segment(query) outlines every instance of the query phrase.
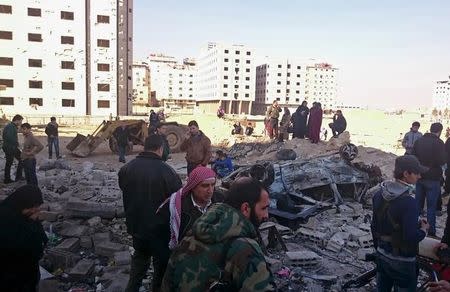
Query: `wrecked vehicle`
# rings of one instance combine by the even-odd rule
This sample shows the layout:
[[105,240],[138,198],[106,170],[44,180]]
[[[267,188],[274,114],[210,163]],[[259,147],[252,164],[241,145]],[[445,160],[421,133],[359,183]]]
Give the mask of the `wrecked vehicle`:
[[223,186],[226,190],[234,180],[240,177],[253,177],[262,182],[264,186],[268,188],[270,195],[270,203],[269,214],[277,219],[282,223],[289,226],[304,222],[310,217],[323,210],[344,204],[344,198],[350,198],[360,202],[368,189],[371,187],[368,173],[353,165],[349,162],[337,156],[328,156],[308,160],[279,163],[266,162],[239,168],[221,181]]

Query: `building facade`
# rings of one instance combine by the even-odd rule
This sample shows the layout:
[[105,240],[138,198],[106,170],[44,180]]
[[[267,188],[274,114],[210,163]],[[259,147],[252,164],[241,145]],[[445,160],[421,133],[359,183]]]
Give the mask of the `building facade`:
[[144,62],[134,62],[132,71],[133,79],[133,105],[151,105],[152,101],[151,100],[151,91],[150,70],[148,64]]
[[450,75],[448,80],[436,81],[434,85],[434,89],[432,97],[432,107],[433,111],[435,109],[442,112],[446,110],[450,110]]
[[209,43],[202,48],[198,59],[197,98],[197,104],[204,112],[216,112],[219,107],[223,107],[226,113],[235,114],[250,114],[253,103],[255,99],[255,76],[254,55],[253,50],[243,45],[229,45],[221,43]]
[[6,85],[6,90],[0,92],[0,106],[6,114],[81,115],[127,115],[131,112],[132,90],[131,66],[132,54],[132,0],[118,0],[56,1],[45,0],[37,1],[22,1],[0,0],[0,65],[0,85]]
[[195,59],[189,58],[185,58],[181,64],[174,57],[161,54],[151,54],[148,59],[152,85],[152,90],[156,99],[160,105],[164,105],[170,107],[193,107],[195,104],[197,72],[197,68]]
[[337,104],[337,71],[339,70],[326,63],[310,64],[308,62],[285,59],[268,58],[265,63],[256,67],[255,103],[253,107],[254,113],[263,114],[268,106],[277,100],[281,106],[296,108],[305,100],[311,105],[313,101],[321,102],[324,109],[333,109]]

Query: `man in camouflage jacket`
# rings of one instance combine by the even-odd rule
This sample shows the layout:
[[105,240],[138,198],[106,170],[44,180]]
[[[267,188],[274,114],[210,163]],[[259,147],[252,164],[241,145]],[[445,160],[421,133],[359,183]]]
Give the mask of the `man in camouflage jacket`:
[[[163,281],[161,291],[188,291],[192,292],[199,291],[275,291],[273,277],[265,261],[264,256],[257,241],[257,226],[268,217],[269,195],[262,185],[256,180],[249,178],[240,178],[231,187],[225,203],[213,205],[207,212],[194,223],[191,234],[183,239],[178,247],[172,254]],[[216,288],[221,285],[221,289]]]

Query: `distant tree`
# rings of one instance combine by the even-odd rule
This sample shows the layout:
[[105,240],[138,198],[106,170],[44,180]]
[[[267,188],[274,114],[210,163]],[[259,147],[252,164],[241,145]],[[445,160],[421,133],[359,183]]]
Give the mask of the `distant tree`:
[[442,116],[442,112],[443,111],[439,110],[438,114],[441,118]]
[[444,117],[448,119],[449,117],[450,112],[448,108],[445,108],[444,113]]

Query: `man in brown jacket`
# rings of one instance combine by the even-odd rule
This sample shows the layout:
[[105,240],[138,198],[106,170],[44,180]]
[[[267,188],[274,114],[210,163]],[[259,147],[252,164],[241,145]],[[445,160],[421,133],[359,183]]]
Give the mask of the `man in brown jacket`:
[[31,126],[28,122],[21,125],[21,129],[24,136],[23,149],[21,154],[21,158],[23,162],[24,171],[27,184],[38,185],[36,173],[36,162],[35,155],[41,151],[44,147],[33,135],[31,131]]
[[188,126],[190,131],[188,132],[185,140],[180,147],[180,150],[186,152],[187,170],[188,176],[194,168],[200,165],[207,166],[210,160],[211,156],[211,142],[209,138],[201,131],[199,129],[198,123],[194,120],[189,122]]

